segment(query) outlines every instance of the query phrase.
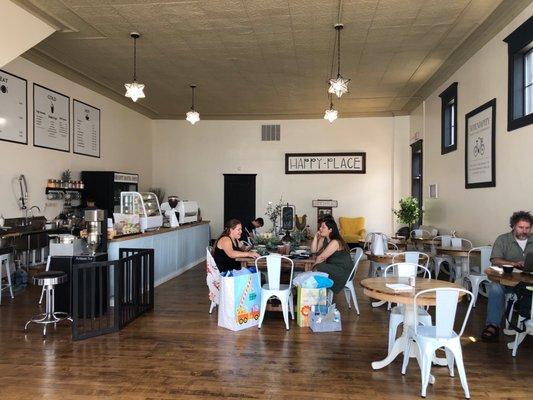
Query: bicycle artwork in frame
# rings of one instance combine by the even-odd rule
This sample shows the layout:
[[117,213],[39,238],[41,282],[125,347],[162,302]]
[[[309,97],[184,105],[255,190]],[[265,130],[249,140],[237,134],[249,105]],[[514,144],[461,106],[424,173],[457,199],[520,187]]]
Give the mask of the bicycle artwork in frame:
[[496,186],[495,174],[496,168],[495,152],[496,124],[496,99],[493,99],[465,115],[465,189],[492,187]]

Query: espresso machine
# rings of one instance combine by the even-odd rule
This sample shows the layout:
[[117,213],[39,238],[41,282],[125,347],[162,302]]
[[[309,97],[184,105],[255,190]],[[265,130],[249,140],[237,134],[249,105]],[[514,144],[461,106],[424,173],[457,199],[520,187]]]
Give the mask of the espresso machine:
[[84,211],[84,221],[87,233],[86,239],[87,241],[87,247],[89,254],[94,256],[97,253],[107,253],[107,220],[105,211],[100,209],[89,209]]

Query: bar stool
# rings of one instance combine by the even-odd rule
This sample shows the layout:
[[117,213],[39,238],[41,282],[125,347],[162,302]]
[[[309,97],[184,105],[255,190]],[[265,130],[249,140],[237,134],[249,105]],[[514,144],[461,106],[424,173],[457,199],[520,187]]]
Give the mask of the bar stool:
[[[13,248],[4,248],[0,250],[0,305],[2,298],[2,291],[9,288],[11,298],[14,299],[11,277],[10,263],[11,263]],[[3,271],[4,267],[7,279],[8,284],[2,284],[1,281],[3,275]]]
[[55,271],[51,270],[37,273],[33,276],[33,283],[40,286],[44,286],[46,295],[46,312],[35,316],[27,322],[24,328],[26,333],[30,323],[34,323],[43,324],[43,337],[46,337],[47,325],[52,323],[55,324],[63,320],[73,321],[71,317],[65,312],[56,312],[54,308],[54,289],[55,285],[62,284],[68,281],[67,273],[60,271]]

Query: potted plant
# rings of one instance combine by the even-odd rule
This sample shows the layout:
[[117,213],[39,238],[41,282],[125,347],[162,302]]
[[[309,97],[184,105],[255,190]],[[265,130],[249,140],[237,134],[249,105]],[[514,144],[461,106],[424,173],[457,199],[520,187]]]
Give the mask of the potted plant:
[[420,207],[416,198],[411,197],[407,197],[400,200],[399,203],[400,206],[398,210],[393,210],[394,215],[397,217],[398,222],[402,223],[407,224],[409,228],[409,232],[413,231],[412,230],[413,224],[418,221],[422,212]]
[[283,205],[282,199],[281,197],[278,204],[273,204],[272,202],[268,202],[267,207],[265,211],[265,215],[271,220],[272,224],[272,232],[277,235],[277,222],[281,214],[282,207]]

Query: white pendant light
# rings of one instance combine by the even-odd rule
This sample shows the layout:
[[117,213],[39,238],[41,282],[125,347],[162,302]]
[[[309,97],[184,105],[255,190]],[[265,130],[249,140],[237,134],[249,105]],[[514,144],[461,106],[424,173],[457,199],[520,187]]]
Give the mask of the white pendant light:
[[348,86],[350,79],[343,78],[340,73],[340,58],[341,54],[340,47],[340,33],[343,28],[343,24],[338,23],[334,26],[336,33],[336,38],[334,47],[334,51],[337,47],[337,63],[338,69],[336,78],[331,78],[329,81],[329,87],[328,92],[335,95],[339,98],[348,91]]
[[140,36],[140,34],[136,32],[131,32],[130,36],[134,41],[134,60],[133,79],[133,83],[127,83],[124,85],[126,89],[125,97],[131,98],[135,102],[140,98],[145,98],[144,92],[143,92],[145,85],[137,82],[136,77],[136,41]]
[[325,113],[323,118],[327,120],[331,123],[333,123],[338,117],[338,112],[337,110],[333,108],[333,104],[331,100],[330,104],[330,108],[325,110]]
[[191,110],[186,113],[186,120],[189,122],[193,125],[197,122],[200,121],[200,115],[195,109],[195,91],[196,85],[190,85],[190,86],[192,90],[192,103]]

